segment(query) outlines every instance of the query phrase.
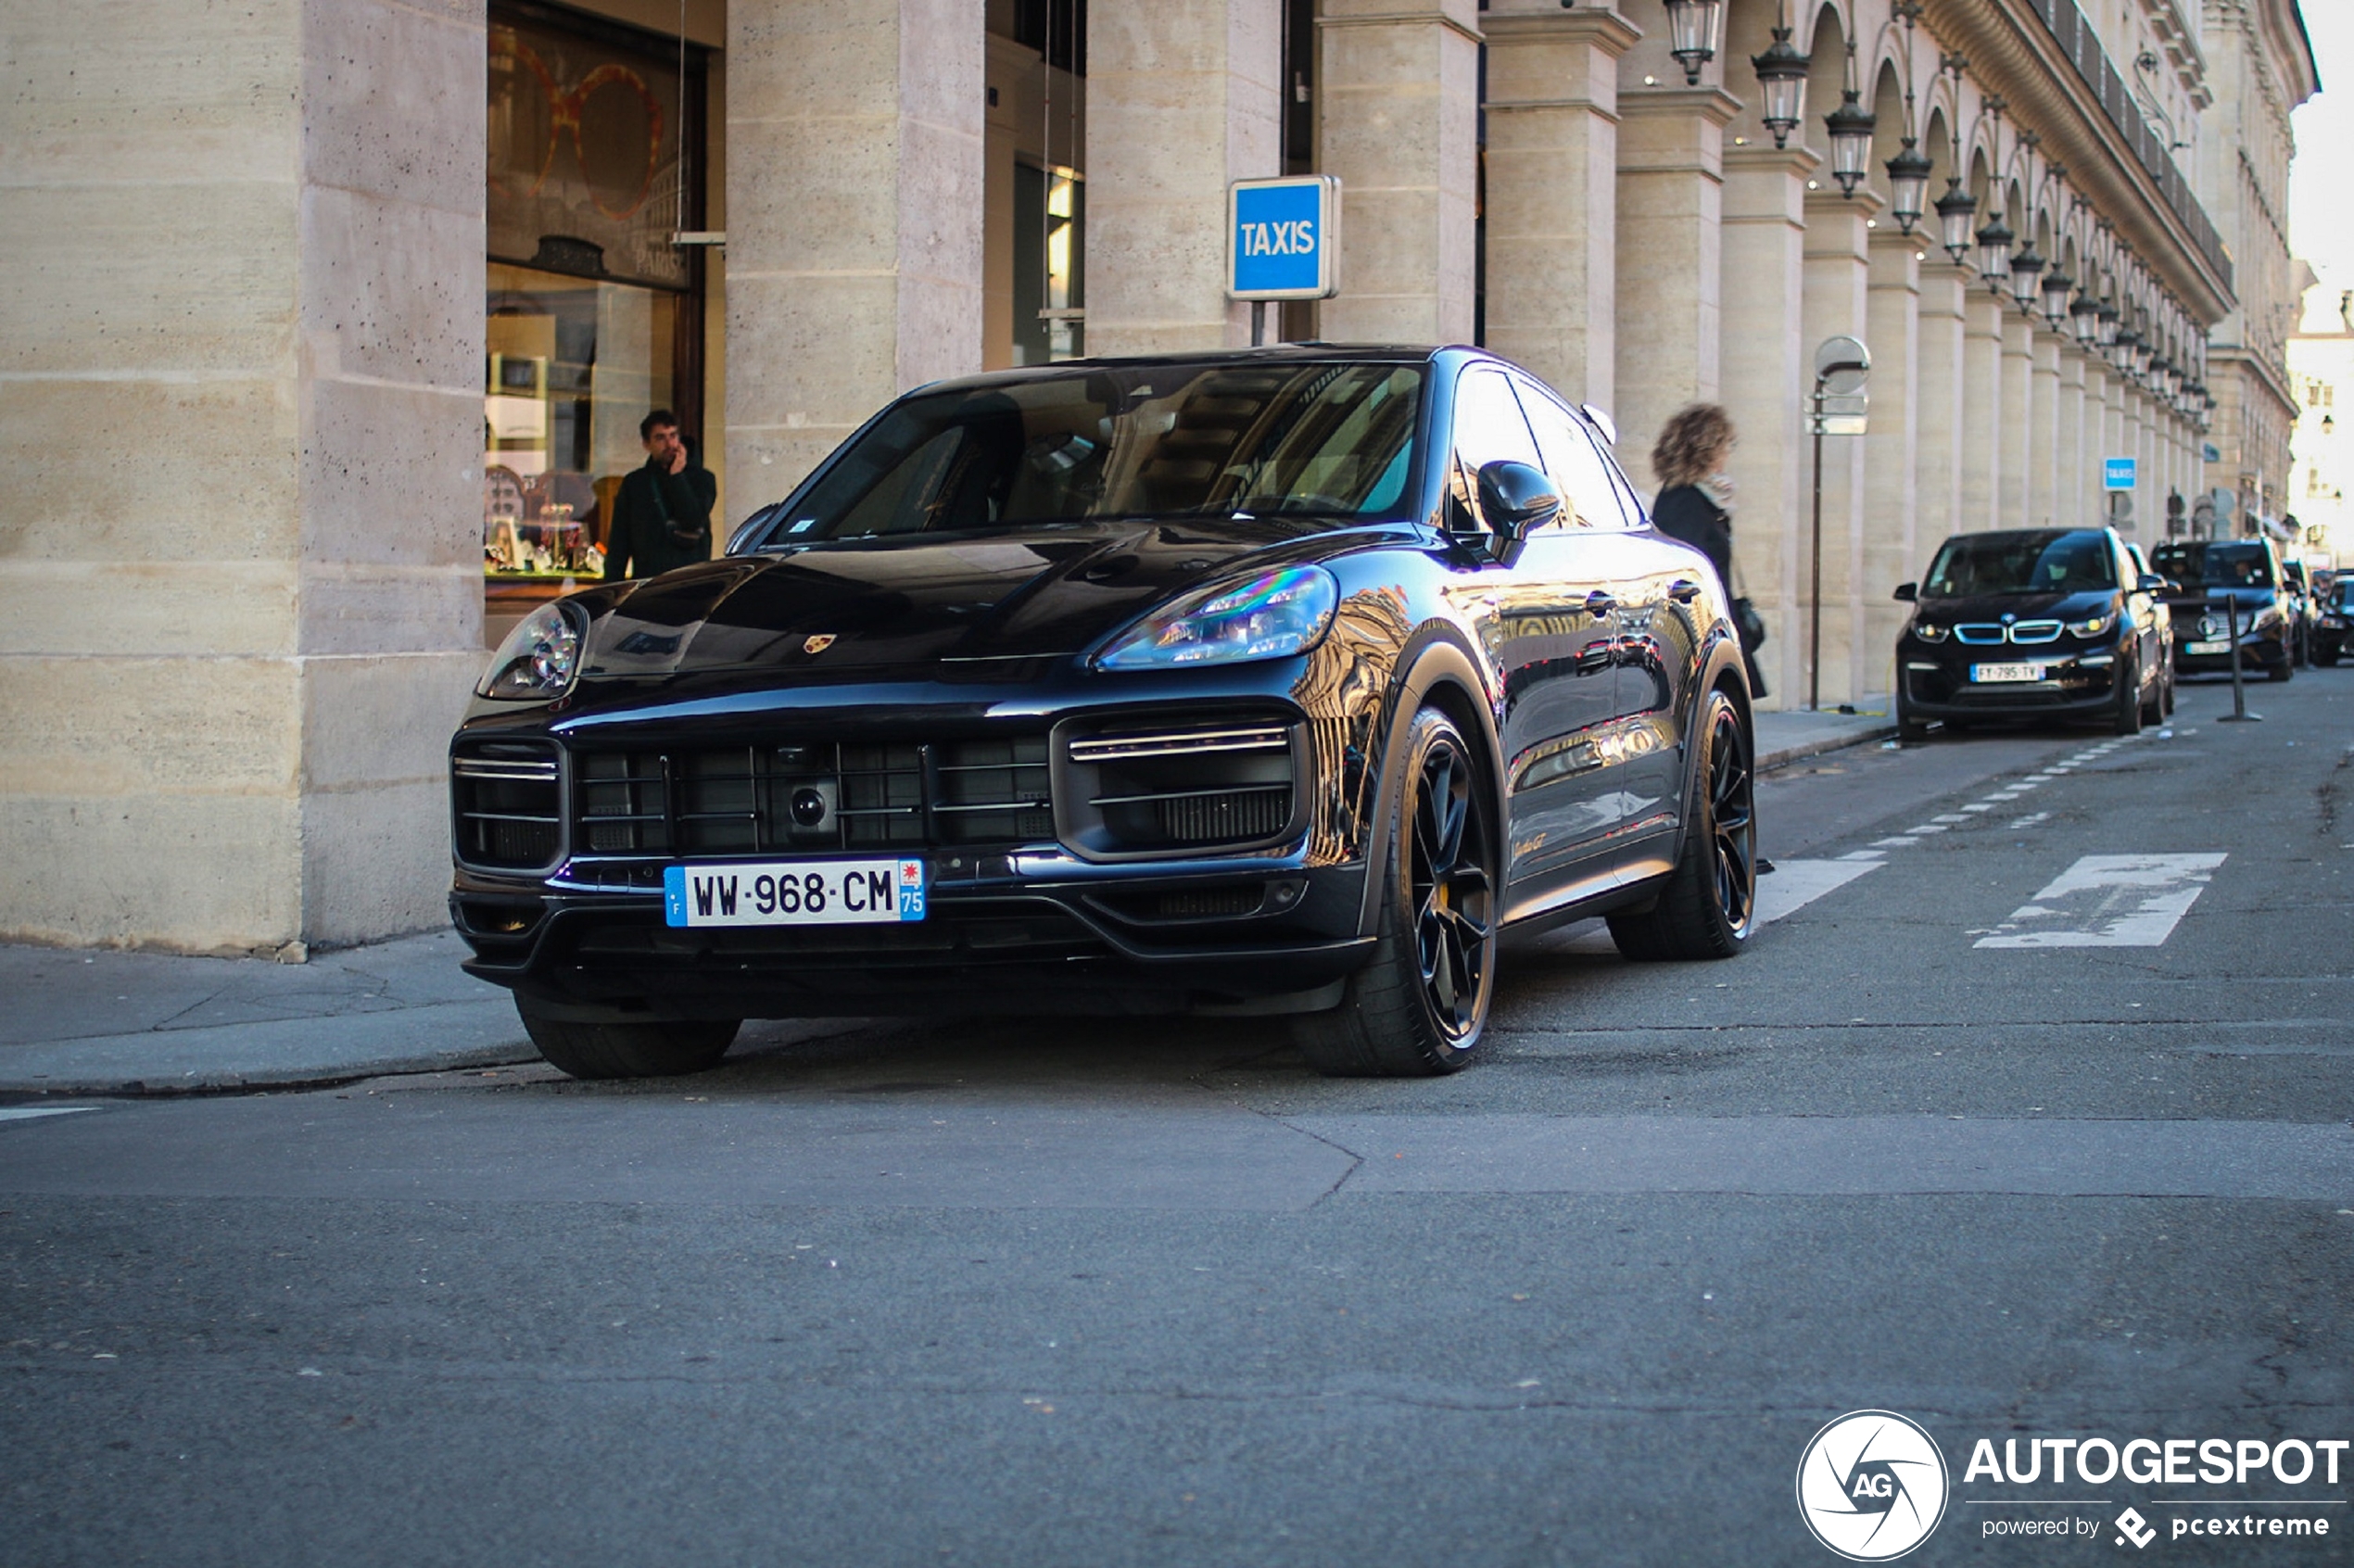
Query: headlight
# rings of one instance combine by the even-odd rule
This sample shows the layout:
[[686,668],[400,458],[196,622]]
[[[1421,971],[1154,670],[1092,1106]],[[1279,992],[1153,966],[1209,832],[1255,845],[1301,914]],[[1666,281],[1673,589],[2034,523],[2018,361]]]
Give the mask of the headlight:
[[1095,658],[1096,668],[1109,670],[1138,670],[1293,656],[1319,642],[1333,618],[1338,598],[1337,581],[1323,567],[1301,565],[1274,569],[1237,584],[1223,585],[1188,596],[1132,627]]
[[1916,624],[1913,629],[1916,636],[1925,642],[1933,644],[1944,641],[1949,635],[1949,627],[1923,622]]
[[2117,616],[2113,613],[2095,616],[2090,619],[2068,625],[2066,629],[2072,635],[2085,639],[2101,637],[2112,629],[2116,624]]
[[542,605],[524,618],[503,640],[476,691],[481,697],[509,700],[549,701],[563,695],[572,687],[579,672],[583,636],[577,613],[560,602]]

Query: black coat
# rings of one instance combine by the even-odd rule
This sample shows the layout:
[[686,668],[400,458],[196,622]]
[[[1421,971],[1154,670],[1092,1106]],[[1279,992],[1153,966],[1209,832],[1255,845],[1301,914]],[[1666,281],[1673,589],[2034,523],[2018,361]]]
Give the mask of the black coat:
[[686,467],[674,475],[651,457],[645,464],[626,476],[615,494],[612,525],[606,534],[605,580],[650,576],[711,558],[711,512],[716,499],[716,479],[690,455]]
[[1697,548],[1708,556],[1728,591],[1732,577],[1732,542],[1730,516],[1696,486],[1678,486],[1663,491],[1652,507],[1652,522],[1660,531]]

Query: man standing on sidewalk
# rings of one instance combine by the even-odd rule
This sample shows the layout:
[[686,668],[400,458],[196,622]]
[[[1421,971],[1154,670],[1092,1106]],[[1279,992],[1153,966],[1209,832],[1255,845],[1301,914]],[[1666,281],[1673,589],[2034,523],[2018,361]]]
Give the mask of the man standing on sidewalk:
[[648,414],[640,424],[641,441],[649,455],[645,465],[626,476],[615,495],[612,523],[605,541],[604,580],[651,575],[711,558],[711,512],[716,499],[715,478],[694,460],[671,411],[660,408]]

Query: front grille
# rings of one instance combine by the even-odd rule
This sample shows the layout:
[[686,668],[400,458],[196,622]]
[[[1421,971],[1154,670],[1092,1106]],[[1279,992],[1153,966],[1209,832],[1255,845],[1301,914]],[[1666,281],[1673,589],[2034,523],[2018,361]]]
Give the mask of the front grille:
[[1959,624],[1951,628],[1956,639],[1966,644],[1980,645],[1996,644],[2005,641],[2005,627],[1998,624]]
[[2010,627],[2010,639],[2017,644],[2038,644],[2057,640],[2061,629],[2061,624],[2057,619],[2018,622]]
[[542,742],[477,741],[469,743],[450,758],[455,855],[462,864],[492,869],[538,869],[553,864],[558,855],[561,835],[559,765],[553,748]]
[[1278,838],[1292,826],[1298,797],[1293,728],[1283,722],[1251,719],[1123,727],[1070,736],[1064,742],[1066,840],[1087,854],[1107,858],[1259,845]]
[[589,854],[690,856],[1021,842],[1054,837],[1046,740],[1037,736],[930,744],[901,742],[587,751],[575,754],[576,849]]

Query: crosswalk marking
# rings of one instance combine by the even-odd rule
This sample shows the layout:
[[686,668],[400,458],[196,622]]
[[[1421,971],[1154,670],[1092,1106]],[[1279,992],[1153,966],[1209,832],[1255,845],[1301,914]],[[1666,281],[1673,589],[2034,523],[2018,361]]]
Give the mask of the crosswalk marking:
[[60,1107],[0,1107],[0,1121],[28,1119],[65,1115],[94,1110],[98,1107],[83,1106]]
[[2162,945],[2227,856],[2224,853],[2083,856],[1992,931],[1980,936],[1974,946],[1983,949]]

